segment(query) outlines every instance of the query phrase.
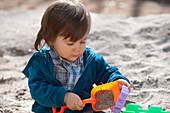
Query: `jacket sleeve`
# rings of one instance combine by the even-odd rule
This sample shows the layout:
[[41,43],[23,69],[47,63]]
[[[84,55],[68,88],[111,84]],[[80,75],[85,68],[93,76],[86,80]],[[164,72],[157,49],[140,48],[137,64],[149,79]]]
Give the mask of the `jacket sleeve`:
[[110,67],[106,61],[104,59],[102,55],[99,55],[96,60],[97,64],[96,62],[97,68],[96,66],[97,70],[97,74],[95,83],[96,82],[98,84],[109,82],[110,82],[114,81],[118,79],[125,79],[129,84],[130,82],[130,81],[120,73],[117,67]]
[[[50,84],[45,75],[43,75],[42,71],[42,67],[39,61],[38,60],[34,60],[31,66],[30,66],[28,70],[29,74],[28,84],[29,86],[31,95],[34,100],[41,105],[48,107],[59,107],[64,106],[64,97],[68,90],[66,90],[60,85],[57,86]],[[48,76],[50,76],[49,74]]]

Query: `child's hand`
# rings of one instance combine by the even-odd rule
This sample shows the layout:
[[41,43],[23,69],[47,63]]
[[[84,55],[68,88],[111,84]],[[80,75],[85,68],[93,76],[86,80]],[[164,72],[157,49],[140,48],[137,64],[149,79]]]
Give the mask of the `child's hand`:
[[68,91],[65,95],[64,100],[64,102],[69,109],[72,110],[82,110],[84,106],[85,106],[80,98],[77,94],[69,92]]
[[128,87],[130,93],[131,89],[131,86],[130,85],[126,80],[122,79],[117,79],[119,80],[115,80],[118,81],[119,85],[119,89],[122,90],[122,86],[124,85]]

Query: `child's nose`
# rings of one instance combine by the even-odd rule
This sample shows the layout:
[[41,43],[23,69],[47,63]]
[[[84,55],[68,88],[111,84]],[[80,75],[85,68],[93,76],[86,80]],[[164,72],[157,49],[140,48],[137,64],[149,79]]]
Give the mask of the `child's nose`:
[[81,50],[81,45],[80,44],[76,44],[74,50],[75,51],[77,52]]

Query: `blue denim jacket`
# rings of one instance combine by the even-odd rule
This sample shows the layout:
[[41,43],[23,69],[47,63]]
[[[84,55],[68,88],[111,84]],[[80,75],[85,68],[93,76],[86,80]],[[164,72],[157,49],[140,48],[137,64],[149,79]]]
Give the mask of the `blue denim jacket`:
[[[35,101],[32,107],[32,111],[36,113],[52,113],[52,107],[54,107],[59,108],[56,110],[60,110],[60,107],[65,105],[64,102],[64,97],[65,95],[69,90],[64,89],[60,81],[53,76],[54,74],[54,65],[52,59],[50,55],[50,51],[49,47],[45,46],[41,49],[41,50],[33,54],[26,66],[22,71],[28,79],[28,83],[30,90],[31,95],[32,97]],[[98,85],[102,83],[106,83],[108,81],[113,81],[119,79],[124,79],[128,81],[129,82],[130,81],[119,72],[117,67],[110,67],[104,59],[103,56],[98,54],[94,53],[92,49],[88,48],[86,48],[84,53],[83,55],[84,71],[83,71],[81,76],[76,84],[74,88],[71,92],[78,94],[82,100],[85,99],[90,98],[91,91],[94,83]],[[88,113],[89,110],[92,110],[91,104],[86,104],[83,110],[81,111],[72,111],[68,109],[65,110],[65,113],[80,113],[84,112]]]

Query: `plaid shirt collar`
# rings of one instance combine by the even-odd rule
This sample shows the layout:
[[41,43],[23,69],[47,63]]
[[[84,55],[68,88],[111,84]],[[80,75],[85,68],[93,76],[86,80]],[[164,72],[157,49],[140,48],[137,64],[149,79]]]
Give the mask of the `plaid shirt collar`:
[[79,57],[76,61],[72,63],[65,60],[57,54],[57,53],[54,48],[55,47],[50,47],[50,52],[54,65],[54,76],[62,83],[63,87],[67,89],[71,89],[72,90],[77,82],[82,73],[84,69],[83,60],[83,55]]

